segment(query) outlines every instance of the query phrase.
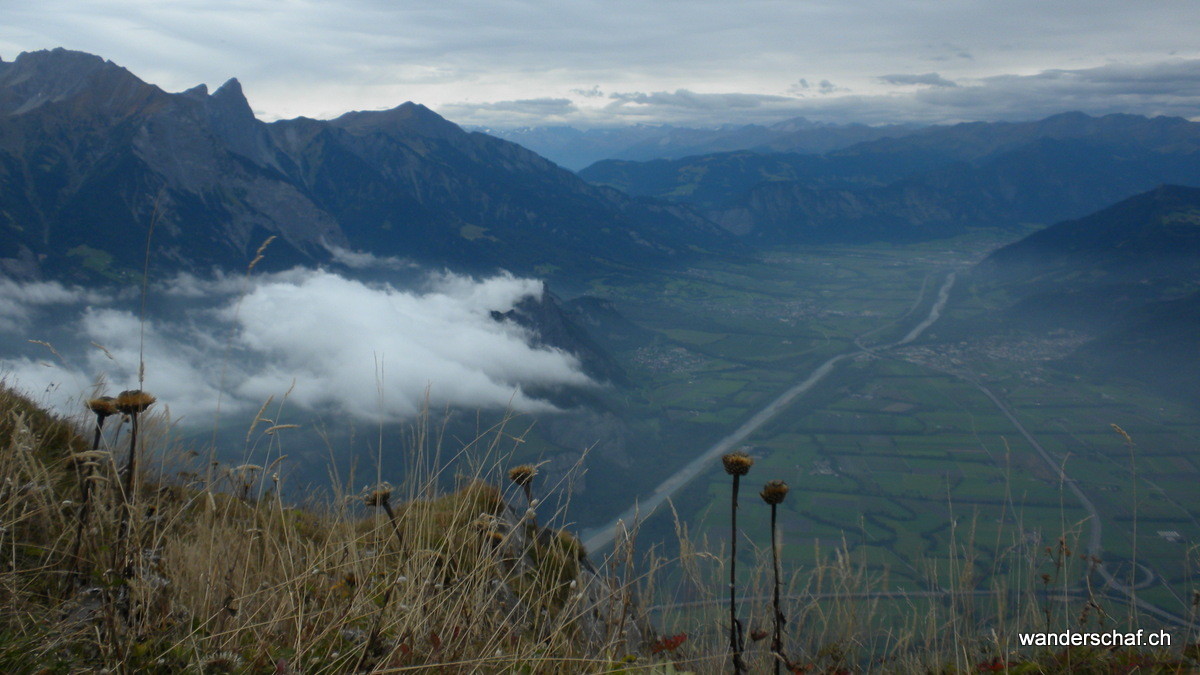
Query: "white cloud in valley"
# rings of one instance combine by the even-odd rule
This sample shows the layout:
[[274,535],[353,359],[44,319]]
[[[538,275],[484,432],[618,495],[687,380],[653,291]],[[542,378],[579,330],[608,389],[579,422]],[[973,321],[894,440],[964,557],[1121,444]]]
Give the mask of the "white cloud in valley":
[[[15,303],[9,315],[27,317],[2,327],[9,355],[0,359],[3,377],[55,405],[69,407],[88,394],[97,378],[107,383],[110,391],[136,386],[140,353],[145,363],[145,387],[188,424],[211,424],[219,402],[224,411],[253,410],[272,395],[278,398],[290,391],[289,401],[305,409],[371,420],[400,420],[417,413],[427,396],[434,407],[503,408],[532,412],[554,410],[552,405],[528,393],[529,387],[590,386],[574,356],[555,349],[531,346],[531,336],[519,326],[492,318],[492,311],[505,312],[525,298],[541,298],[541,282],[504,275],[479,280],[446,273],[428,276],[419,289],[399,289],[386,284],[368,284],[322,270],[296,270],[265,276],[249,284],[242,277],[201,278],[184,274],[166,283],[163,296],[179,302],[204,297],[211,301],[168,318],[152,317],[143,324],[129,309],[91,306],[84,291],[31,285],[28,304],[0,292],[0,309],[6,299]],[[37,335],[30,313],[43,299],[53,299],[61,309],[75,312],[67,323],[76,333],[76,342],[48,347],[21,339]],[[11,345],[26,345],[16,354]]]
[[30,326],[33,321],[54,308],[82,303],[105,303],[109,299],[97,293],[67,286],[55,281],[39,281],[22,283],[9,278],[0,277],[0,332],[13,332]]

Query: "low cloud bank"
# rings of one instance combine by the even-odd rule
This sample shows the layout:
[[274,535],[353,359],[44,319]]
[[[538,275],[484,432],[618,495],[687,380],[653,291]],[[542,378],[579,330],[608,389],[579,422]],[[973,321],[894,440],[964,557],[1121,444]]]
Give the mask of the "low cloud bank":
[[[180,276],[163,285],[145,325],[130,308],[92,292],[56,285],[0,289],[0,375],[51,404],[72,409],[99,379],[111,391],[136,386],[140,350],[145,361],[145,386],[189,424],[211,424],[219,405],[226,412],[257,409],[267,397],[288,395],[290,402],[307,410],[374,421],[405,419],[419,410],[427,394],[431,405],[513,409],[526,412],[552,411],[554,406],[527,393],[531,387],[584,386],[591,384],[574,357],[559,350],[531,347],[531,336],[521,327],[492,319],[491,311],[505,312],[526,297],[541,297],[541,282],[502,275],[480,280],[449,274],[428,275],[418,289],[401,289],[385,284],[369,284],[322,270],[293,270],[248,281],[241,278]],[[49,321],[36,321],[39,308],[51,302],[58,314]],[[27,340],[44,340],[58,353]]]
[[1033,73],[946,77],[937,72],[884,73],[871,78],[890,90],[851,88],[839,82],[801,78],[781,94],[725,92],[700,93],[686,89],[670,91],[572,91],[570,99],[555,99],[552,107],[544,101],[511,101],[487,103],[446,103],[434,107],[456,123],[501,129],[534,126],[570,125],[579,128],[609,128],[641,123],[711,127],[723,124],[768,124],[797,116],[822,122],[880,124],[909,123],[940,124],[979,120],[1027,121],[1067,111],[1078,111],[1097,116],[1114,113],[1177,116],[1195,120],[1200,98],[1200,59],[1174,58],[1146,63],[1113,63],[1080,69],[1046,69]]

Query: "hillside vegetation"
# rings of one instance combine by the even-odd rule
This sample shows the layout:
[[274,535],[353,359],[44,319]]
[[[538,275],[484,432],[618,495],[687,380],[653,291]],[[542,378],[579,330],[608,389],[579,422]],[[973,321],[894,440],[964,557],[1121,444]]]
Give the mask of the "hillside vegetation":
[[[455,489],[439,493],[439,469],[398,488],[381,482],[354,494],[337,493],[296,506],[281,498],[279,465],[227,467],[205,461],[183,470],[188,458],[165,461],[167,422],[150,411],[107,414],[93,451],[84,434],[6,387],[0,390],[0,607],[0,670],[13,673],[146,672],[249,673],[450,672],[729,672],[727,624],[721,622],[723,555],[689,539],[682,524],[679,552],[668,557],[650,550],[647,563],[637,564],[633,532],[598,571],[573,534],[539,524],[537,467],[503,467],[500,428],[474,442],[476,472],[454,479]],[[1043,590],[1020,602],[1011,616],[994,617],[951,596],[948,605],[911,598],[909,611],[896,615],[879,604],[880,580],[868,578],[845,556],[786,580],[786,628],[778,661],[764,638],[771,623],[767,549],[751,551],[760,565],[736,578],[745,599],[740,620],[749,638],[744,656],[750,672],[769,672],[776,661],[794,672],[1189,672],[1196,666],[1194,646],[1167,652],[1127,649],[1019,650],[1012,638],[1016,630],[1106,630],[1116,626],[1103,598],[1053,597],[1050,589],[1072,564],[1064,539],[1042,564]],[[676,606],[658,613],[656,627],[642,598],[660,597],[655,585],[672,583],[706,589],[714,608]],[[124,489],[130,433],[135,425],[145,446],[132,492]],[[287,431],[259,413],[252,426],[272,438]],[[763,516],[744,502],[748,517]]]

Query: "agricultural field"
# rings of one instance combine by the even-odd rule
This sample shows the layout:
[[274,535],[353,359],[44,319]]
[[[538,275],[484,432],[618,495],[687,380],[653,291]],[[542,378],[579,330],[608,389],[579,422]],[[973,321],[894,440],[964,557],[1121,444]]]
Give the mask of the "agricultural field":
[[[775,252],[762,259],[690,270],[683,275],[636,284],[599,281],[595,290],[614,300],[628,317],[657,333],[655,344],[619,354],[657,415],[659,472],[666,472],[721,438],[833,355],[852,354],[814,388],[791,403],[744,442],[756,463],[742,490],[739,523],[750,546],[743,546],[748,563],[768,544],[767,511],[756,495],[761,482],[783,478],[793,489],[779,516],[786,563],[791,570],[819,567],[840,549],[848,551],[891,589],[912,592],[949,588],[1026,589],[1043,584],[1081,593],[1096,552],[1119,584],[1132,586],[1140,600],[1186,616],[1196,573],[1200,471],[1200,428],[1194,409],[1151,393],[1136,382],[1093,382],[1054,369],[1054,360],[1081,342],[1079,336],[1053,335],[1012,343],[991,336],[940,338],[936,328],[912,344],[889,347],[927,313],[945,274],[964,269],[999,241],[978,237],[950,247],[880,247]],[[641,525],[641,542],[658,541],[670,551],[677,536],[674,516],[688,525],[689,537],[716,547],[729,540],[729,481],[716,462]],[[984,315],[997,299],[961,295],[945,311],[959,322]]]

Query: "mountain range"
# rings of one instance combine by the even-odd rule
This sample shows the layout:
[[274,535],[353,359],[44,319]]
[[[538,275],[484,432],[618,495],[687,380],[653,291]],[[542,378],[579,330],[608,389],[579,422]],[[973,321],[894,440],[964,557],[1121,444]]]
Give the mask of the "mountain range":
[[633,263],[662,263],[706,246],[726,245],[727,236],[716,226],[683,208],[631,198],[611,188],[593,186],[523,147],[485,134],[467,132],[421,105],[408,102],[390,110],[351,112],[329,122],[303,118],[267,123],[256,120],[236,78],[210,93],[204,85],[170,94],[96,55],[57,49],[24,54],[0,65],[0,256],[9,274],[120,278],[142,268],[149,236],[152,264],[170,268],[245,267],[268,236],[277,236],[262,264],[275,266],[330,261],[340,250],[356,251],[473,271],[500,268],[546,274]]
[[1163,183],[1200,185],[1200,124],[1178,118],[1113,115],[1097,118],[1080,113],[1065,113],[1038,121],[1019,123],[974,123],[933,127],[899,137],[880,138],[823,154],[761,153],[747,150],[652,162],[602,161],[579,172],[592,183],[613,187],[633,195],[662,199],[690,206],[729,231],[747,239],[767,243],[901,241],[954,235],[970,227],[1001,227],[1019,224],[1046,224],[1076,218]]
[[743,244],[906,241],[952,236],[970,228],[1044,224],[1081,216],[1163,183],[1200,185],[1200,124],[1176,118],[1068,113],[1033,122],[961,124],[923,128],[820,125],[798,118],[767,127],[747,125],[704,130],[635,127],[624,132],[578,132],[611,143],[635,140],[626,153],[665,156],[694,149],[753,145],[756,149],[641,162],[604,160],[575,175],[522,146],[479,132],[467,132],[419,104],[406,103],[390,110],[349,112],[333,120],[296,119],[265,123],[256,119],[236,78],[210,93],[204,85],[179,93],[168,93],[98,56],[57,49],[21,54],[14,62],[0,62],[0,270],[13,274],[117,279],[137,275],[147,259],[168,269],[245,268],[268,237],[276,236],[262,265],[280,267],[351,259],[355,253],[477,272],[502,268],[567,281],[605,270],[666,264],[708,251],[730,252]]
[[573,171],[577,171],[599,161],[609,159],[640,161],[660,159],[679,159],[691,156],[742,150],[764,153],[822,154],[871,140],[908,135],[924,128],[918,125],[902,124],[874,126],[816,122],[799,117],[767,125],[748,124],[744,125],[729,124],[714,128],[698,128],[643,124],[616,128],[578,129],[567,126],[550,126],[495,129],[481,127],[476,129],[520,144]]

